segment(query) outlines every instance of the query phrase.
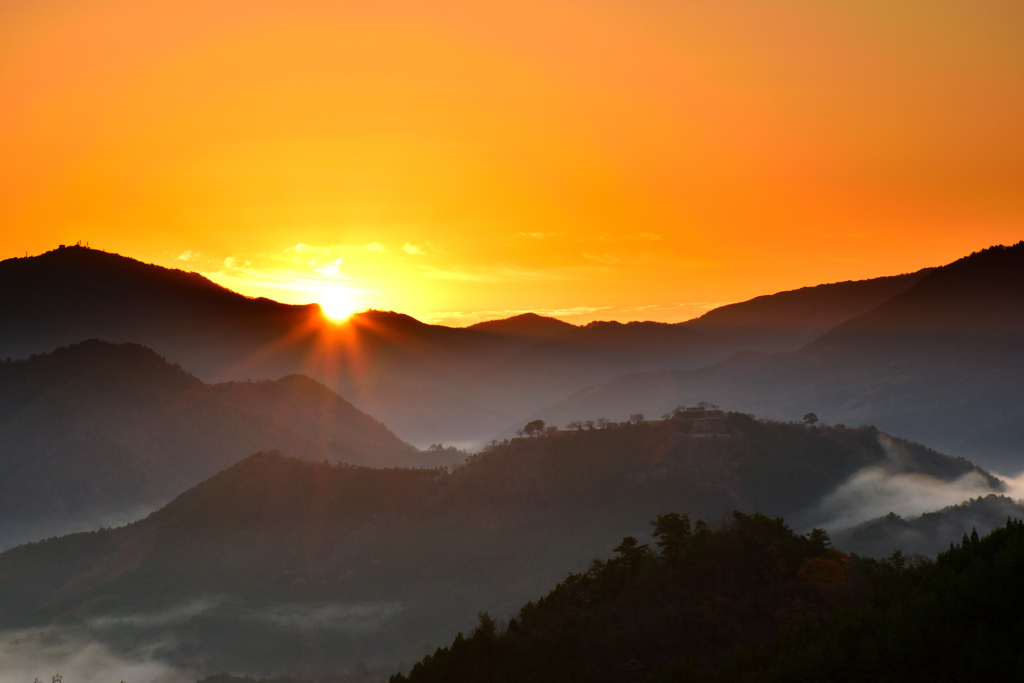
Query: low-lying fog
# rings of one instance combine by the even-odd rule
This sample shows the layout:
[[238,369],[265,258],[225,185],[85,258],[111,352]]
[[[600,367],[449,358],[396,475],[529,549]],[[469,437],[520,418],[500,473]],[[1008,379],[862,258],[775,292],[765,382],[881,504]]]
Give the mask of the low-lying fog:
[[0,683],[31,683],[36,680],[49,683],[55,675],[61,675],[66,683],[116,683],[121,680],[133,683],[194,683],[197,677],[184,669],[172,667],[153,656],[153,647],[131,652],[116,653],[109,647],[99,642],[89,633],[76,629],[47,628],[42,630],[8,631],[0,634]]
[[807,515],[807,522],[799,526],[843,529],[893,512],[904,517],[918,515],[960,503],[968,499],[1001,492],[992,488],[985,477],[976,473],[970,473],[950,482],[919,473],[893,473],[880,467],[869,467],[856,473],[836,490],[824,498],[815,509]]
[[903,517],[914,517],[975,498],[995,493],[1017,499],[1024,495],[1024,473],[1014,476],[1005,476],[994,473],[1004,484],[994,489],[986,477],[976,472],[970,472],[952,481],[946,481],[920,472],[900,472],[908,457],[903,447],[881,434],[879,440],[888,455],[888,462],[882,465],[864,468],[853,475],[812,509],[794,519],[794,526],[802,530],[817,527],[833,530],[845,529],[892,512]]
[[[345,668],[359,659],[349,646],[369,638],[403,609],[400,603],[316,604],[281,604],[259,608],[241,605],[227,597],[191,601],[160,612],[99,617],[75,624],[0,632],[0,683],[32,683],[35,679],[48,683],[59,673],[65,683],[188,683],[220,671],[256,676],[295,671],[301,666],[294,659],[302,650],[295,642],[315,640],[335,646],[339,654],[347,656],[348,662],[310,662],[313,674],[317,668],[337,670]],[[258,641],[279,642],[281,647],[291,651],[291,662],[277,664],[253,650],[264,650],[257,643],[240,641],[232,632],[251,631],[256,624],[259,630]],[[209,642],[211,633],[225,636],[222,642]]]

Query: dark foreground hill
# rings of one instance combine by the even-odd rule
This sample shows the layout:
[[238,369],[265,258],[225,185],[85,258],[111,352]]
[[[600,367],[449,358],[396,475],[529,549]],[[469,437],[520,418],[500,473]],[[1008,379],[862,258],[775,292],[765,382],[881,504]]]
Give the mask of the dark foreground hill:
[[0,548],[60,532],[129,521],[262,447],[280,448],[302,458],[382,466],[426,463],[426,457],[394,436],[386,427],[349,404],[323,385],[300,375],[272,381],[208,385],[142,346],[91,341],[20,361],[0,364]]
[[945,450],[968,453],[984,466],[1012,474],[1024,467],[1016,440],[1024,423],[1024,242],[1008,247],[993,247],[929,272],[906,291],[895,295],[870,311],[843,323],[797,351],[772,354],[740,354],[709,368],[691,372],[669,370],[623,376],[578,393],[532,416],[553,423],[601,417],[620,419],[633,412],[655,414],[706,399],[777,418],[794,419],[812,410],[825,421],[852,424],[871,424]]
[[797,537],[778,519],[738,514],[719,530],[690,530],[687,518],[664,514],[655,521],[657,551],[626,537],[616,549],[617,557],[566,579],[540,601],[528,603],[505,625],[482,613],[475,630],[421,660],[408,675],[392,676],[391,683],[628,683],[814,681],[955,681],[1016,680],[1024,670],[1024,592],[1018,587],[1024,567],[1024,523],[1010,521],[981,540],[976,533],[931,561],[911,566],[897,553],[884,563],[863,560],[829,549],[827,536],[819,532]]
[[[460,329],[426,324],[397,312],[369,311],[354,315],[341,325],[325,321],[317,305],[291,306],[234,293],[199,275],[146,264],[125,257],[82,247],[65,247],[38,256],[0,261],[0,357],[23,357],[92,338],[144,344],[208,382],[272,378],[303,373],[348,396],[357,405],[418,445],[487,439],[521,417],[572,392],[624,373],[662,369],[696,369],[740,351],[792,350],[843,321],[867,311],[917,282],[924,272],[874,280],[830,284],[767,296],[713,311],[695,321],[680,324],[595,322],[582,328],[531,313]],[[475,407],[467,420],[466,405]]]
[[663,510],[686,509],[711,520],[732,509],[788,514],[804,511],[865,466],[912,473],[936,484],[969,475],[987,477],[970,464],[908,443],[903,459],[894,462],[874,429],[823,429],[764,422],[731,413],[713,433],[696,433],[684,419],[555,433],[496,444],[455,470],[379,469],[305,462],[273,454],[256,454],[195,487],[145,519],[122,528],[74,535],[12,549],[0,555],[0,628],[38,627],[48,623],[79,623],[121,648],[144,642],[174,642],[160,655],[175,663],[191,662],[204,671],[262,674],[321,671],[359,661],[395,661],[422,657],[424,643],[441,643],[471,626],[479,609],[504,616],[598,554],[608,554],[625,534],[646,538],[650,519]]

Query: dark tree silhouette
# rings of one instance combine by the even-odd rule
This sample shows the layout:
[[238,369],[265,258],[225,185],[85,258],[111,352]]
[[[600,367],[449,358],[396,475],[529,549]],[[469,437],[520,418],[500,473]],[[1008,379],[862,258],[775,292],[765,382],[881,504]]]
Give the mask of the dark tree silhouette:
[[674,561],[680,558],[691,535],[691,524],[687,514],[669,513],[656,516],[656,520],[652,523],[654,527],[653,536],[658,539],[656,545],[660,548],[662,557],[668,561]]
[[638,540],[633,536],[626,536],[614,550],[619,556],[625,565],[634,570],[638,569],[647,553],[648,544],[639,544]]
[[522,431],[528,436],[534,436],[543,432],[545,428],[545,421],[538,419],[529,422],[524,426]]

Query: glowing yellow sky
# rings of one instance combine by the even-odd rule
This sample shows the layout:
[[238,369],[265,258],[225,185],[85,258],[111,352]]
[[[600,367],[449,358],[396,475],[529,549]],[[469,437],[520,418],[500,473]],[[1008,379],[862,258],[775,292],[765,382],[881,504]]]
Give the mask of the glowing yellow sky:
[[910,271],[1024,237],[1024,2],[1006,2],[606,0],[582,2],[418,2],[7,0],[0,4],[0,258],[38,252],[82,239],[101,249],[200,272],[241,292],[293,302],[335,300],[344,306],[393,309],[457,325],[525,310],[554,313],[574,322],[598,318],[682,320],[714,304],[809,284]]

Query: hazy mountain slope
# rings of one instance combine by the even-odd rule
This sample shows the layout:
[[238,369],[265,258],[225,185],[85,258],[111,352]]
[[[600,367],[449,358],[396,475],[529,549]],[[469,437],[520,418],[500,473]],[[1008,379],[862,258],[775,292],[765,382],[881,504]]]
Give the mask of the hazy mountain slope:
[[809,287],[762,296],[746,301],[717,308],[682,325],[710,337],[721,347],[730,351],[747,350],[767,352],[794,350],[808,343],[839,324],[873,309],[893,296],[906,290],[932,270],[926,269],[915,273],[857,281],[849,281]]
[[[704,399],[784,419],[797,419],[810,410],[829,422],[877,423],[880,427],[946,449],[986,433],[999,425],[1010,424],[1024,415],[1024,242],[1010,247],[994,247],[929,272],[913,286],[863,315],[842,324],[796,352],[771,354],[740,354],[714,366],[691,372],[669,372],[619,377],[537,412],[534,416],[557,424],[567,419],[622,418],[638,409],[656,413]],[[983,465],[1012,473],[1024,467],[1024,460],[976,451],[971,452]],[[642,393],[645,384],[656,388],[649,394]]]
[[923,277],[928,271],[868,280],[827,284],[763,296],[744,302],[717,308],[694,320],[677,324],[646,322],[594,322],[550,337],[500,362],[496,369],[496,378],[512,407],[507,412],[531,413],[543,401],[555,401],[567,394],[625,373],[648,372],[664,369],[693,370],[722,360],[739,351],[765,352],[797,349],[838,324],[872,309],[895,294],[905,291]]
[[39,538],[41,533],[83,528],[107,521],[120,521],[142,509],[150,509],[261,447],[278,448],[303,458],[338,460],[382,466],[420,462],[421,455],[376,421],[325,387],[303,376],[289,376],[276,381],[207,385],[143,346],[90,341],[26,360],[0,364],[0,542],[10,546],[13,540]]
[[1015,474],[1020,468],[1020,463],[1024,461],[1024,415],[999,423],[990,427],[986,424],[976,431],[972,430],[969,435],[956,443],[952,450],[968,458],[981,458],[991,463],[993,467],[1002,470],[1009,474]]
[[426,388],[402,386],[386,379],[380,379],[374,382],[345,390],[341,395],[358,408],[380,419],[406,440],[422,448],[435,443],[457,443],[464,439],[482,434],[493,434],[515,417],[510,415],[494,413],[481,404],[461,397]]
[[677,324],[650,322],[594,322],[546,339],[503,361],[496,368],[495,377],[508,401],[512,403],[514,413],[536,409],[538,399],[550,401],[578,388],[622,373],[669,367],[674,368],[697,368],[716,358],[715,346],[704,335]]
[[[713,519],[732,508],[792,512],[807,508],[863,467],[887,467],[890,461],[874,429],[811,429],[795,425],[761,423],[743,415],[729,414],[727,434],[695,436],[677,420],[524,438],[495,446],[454,471],[384,470],[303,462],[271,454],[253,456],[192,489],[146,519],[121,529],[76,535],[10,550],[0,556],[0,626],[30,626],[71,614],[94,624],[104,615],[159,614],[187,603],[207,606],[178,622],[165,620],[161,640],[172,632],[179,648],[166,654],[198,661],[217,652],[220,671],[248,662],[247,673],[295,671],[298,656],[307,665],[414,656],[424,642],[441,642],[472,623],[478,610],[504,615],[591,558],[596,548],[610,549],[624,534],[646,535],[655,511],[682,509]],[[907,443],[909,457],[899,465],[939,482],[976,472],[974,466]],[[298,632],[287,623],[305,623],[314,613],[321,615],[318,630]],[[278,646],[302,637],[306,645],[289,653]]]
[[833,540],[838,547],[867,556],[878,557],[887,557],[898,549],[906,555],[917,553],[933,557],[938,553],[947,550],[951,542],[956,542],[974,530],[982,536],[1005,525],[1007,519],[1024,519],[1024,504],[1007,497],[991,494],[918,516],[905,518],[893,513],[883,517],[865,522],[853,528],[832,533]]
[[878,420],[916,438],[929,431],[946,443],[953,443],[996,424],[1024,416],[1024,242],[1010,247],[993,247],[934,271],[910,289],[868,313],[844,323],[801,350],[796,359],[810,372],[839,385],[838,391],[826,386],[822,392],[830,403],[853,407],[868,419]]

